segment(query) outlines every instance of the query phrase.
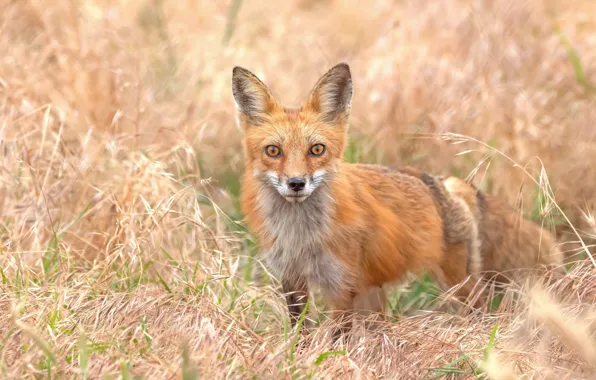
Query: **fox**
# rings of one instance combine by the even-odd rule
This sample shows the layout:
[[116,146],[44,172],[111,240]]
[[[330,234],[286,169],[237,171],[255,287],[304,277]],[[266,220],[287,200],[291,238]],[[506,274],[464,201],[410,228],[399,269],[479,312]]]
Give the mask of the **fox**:
[[455,177],[430,175],[412,167],[394,167],[372,164],[347,163],[344,158],[353,94],[352,74],[348,63],[339,63],[327,71],[316,83],[302,106],[293,108],[283,106],[257,76],[243,67],[235,66],[232,71],[232,91],[236,109],[236,123],[243,133],[244,167],[241,182],[241,210],[248,228],[257,238],[268,268],[280,281],[292,327],[296,325],[303,312],[311,290],[319,289],[336,327],[332,335],[334,341],[350,330],[350,322],[359,305],[364,303],[369,312],[384,313],[387,303],[386,286],[400,282],[406,274],[430,273],[444,290],[459,286],[457,297],[469,297],[475,283],[466,279],[479,279],[483,272],[540,266],[560,267],[563,259],[553,236],[533,222],[519,218],[518,213],[496,198]]

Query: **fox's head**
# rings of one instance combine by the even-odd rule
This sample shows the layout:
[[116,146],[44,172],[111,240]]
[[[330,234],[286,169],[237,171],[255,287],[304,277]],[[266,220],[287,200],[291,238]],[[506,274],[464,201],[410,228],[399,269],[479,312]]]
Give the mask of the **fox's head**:
[[342,159],[348,120],[351,107],[352,89],[351,73],[348,64],[342,63],[332,68],[320,78],[312,90],[306,102],[301,108],[291,109],[283,107],[273,96],[265,84],[249,71],[240,67],[233,68],[233,93],[237,110],[237,120],[245,135],[246,170],[265,186],[271,186],[289,202],[301,202],[308,198],[316,189],[336,173]]

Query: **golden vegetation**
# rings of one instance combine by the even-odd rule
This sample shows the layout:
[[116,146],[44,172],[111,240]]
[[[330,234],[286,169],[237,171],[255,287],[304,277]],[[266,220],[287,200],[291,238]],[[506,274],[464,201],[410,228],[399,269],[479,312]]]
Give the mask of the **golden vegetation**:
[[[42,377],[201,378],[486,378],[593,378],[596,363],[593,333],[596,271],[586,251],[595,240],[596,163],[596,2],[586,0],[564,2],[502,0],[471,2],[457,0],[377,2],[295,0],[286,2],[135,0],[78,1],[3,0],[0,9],[0,378]],[[299,350],[294,349],[295,334],[287,329],[286,307],[274,281],[260,287],[250,281],[256,246],[241,224],[236,204],[243,160],[240,131],[235,127],[231,82],[232,66],[243,65],[261,76],[283,102],[298,104],[321,74],[338,61],[348,61],[353,71],[355,94],[348,160],[412,165],[439,174],[473,175],[475,184],[508,200],[531,218],[555,229],[570,259],[587,259],[563,277],[553,276],[540,293],[529,292],[534,283],[507,286],[493,312],[446,313],[436,309],[406,318],[411,310],[434,309],[432,287],[424,281],[407,286],[393,299],[394,322],[359,337],[342,351],[328,345],[329,324],[321,310],[313,314],[321,324]]]

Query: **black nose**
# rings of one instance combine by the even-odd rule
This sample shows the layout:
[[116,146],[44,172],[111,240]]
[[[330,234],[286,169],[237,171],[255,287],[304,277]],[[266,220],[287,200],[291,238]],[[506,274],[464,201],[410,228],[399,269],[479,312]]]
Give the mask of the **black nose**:
[[288,181],[288,187],[292,190],[296,192],[298,192],[304,189],[306,183],[304,179],[295,177],[294,178],[290,178]]

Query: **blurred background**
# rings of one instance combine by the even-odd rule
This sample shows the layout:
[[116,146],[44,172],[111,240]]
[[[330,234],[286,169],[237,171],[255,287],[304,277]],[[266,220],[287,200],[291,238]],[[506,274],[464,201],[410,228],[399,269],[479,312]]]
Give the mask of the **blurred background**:
[[[0,45],[3,52],[0,62],[4,163],[9,171],[25,163],[38,170],[49,196],[58,208],[116,195],[118,187],[142,166],[134,155],[145,156],[147,165],[163,165],[178,185],[196,186],[208,179],[213,199],[226,213],[237,216],[238,177],[242,170],[241,133],[235,126],[230,80],[233,65],[242,65],[260,76],[284,104],[300,105],[319,76],[338,61],[349,62],[353,71],[355,94],[347,160],[393,164],[411,164],[437,174],[476,175],[473,183],[506,199],[537,220],[554,210],[541,204],[534,181],[544,168],[557,202],[578,228],[587,227],[581,213],[594,210],[596,179],[591,163],[596,162],[596,114],[594,89],[596,62],[596,5],[591,1],[409,1],[378,1],[374,6],[360,1],[302,0],[284,2],[168,0],[42,1],[3,1]],[[23,196],[9,179],[2,182],[5,211]],[[482,141],[455,145],[441,134],[453,132]],[[491,147],[526,169],[525,173]],[[85,227],[87,236],[104,232]],[[113,162],[108,169],[106,153]],[[62,170],[60,183],[53,182]]]
[[[106,289],[131,290],[142,285],[166,291],[199,291],[203,279],[221,274],[248,273],[247,261],[257,251],[253,239],[243,228],[238,208],[239,176],[243,169],[242,136],[235,123],[231,83],[232,66],[240,65],[256,73],[285,105],[300,105],[320,75],[341,60],[350,64],[355,85],[347,161],[416,166],[431,173],[467,177],[484,190],[502,197],[528,217],[555,230],[569,256],[579,252],[578,237],[564,219],[562,211],[588,246],[595,236],[596,183],[596,3],[592,0],[483,0],[393,1],[319,0],[268,1],[134,0],[1,0],[0,7],[0,229],[2,277],[8,285],[69,283],[75,277],[95,291]],[[68,281],[59,276],[71,273]]]

